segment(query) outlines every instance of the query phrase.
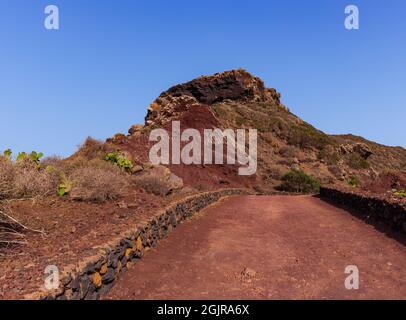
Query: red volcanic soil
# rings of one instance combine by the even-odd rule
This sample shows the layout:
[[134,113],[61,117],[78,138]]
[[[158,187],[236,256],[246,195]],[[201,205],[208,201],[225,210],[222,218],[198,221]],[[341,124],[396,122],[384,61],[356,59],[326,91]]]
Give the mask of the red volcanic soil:
[[373,193],[382,194],[393,189],[400,190],[406,190],[406,173],[400,171],[398,172],[389,172],[382,174],[375,180],[365,185],[363,188],[364,189]]
[[[239,196],[230,198],[205,210],[194,219],[179,226],[172,234],[127,271],[108,295],[106,299],[406,299],[406,248],[400,243],[354,217],[347,212],[332,206],[315,197],[307,196]],[[353,264],[359,268],[359,290],[347,290],[343,284],[346,278],[345,267]]]
[[119,201],[101,204],[75,202],[54,198],[42,199],[40,203],[35,200],[26,200],[10,202],[9,210],[13,217],[31,229],[39,230],[43,232],[26,231],[22,240],[27,243],[12,247],[0,247],[0,299],[22,299],[24,295],[34,293],[44,282],[44,271],[46,266],[55,265],[61,269],[70,265],[75,265],[84,259],[96,254],[101,248],[112,239],[123,232],[128,231],[129,225],[133,225],[149,217],[158,210],[181,196],[171,197],[158,197],[135,190]]

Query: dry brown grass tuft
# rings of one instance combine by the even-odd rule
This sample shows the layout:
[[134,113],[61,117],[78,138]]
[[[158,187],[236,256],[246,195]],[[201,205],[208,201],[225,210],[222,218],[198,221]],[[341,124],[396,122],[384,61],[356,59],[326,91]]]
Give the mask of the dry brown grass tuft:
[[160,196],[164,196],[170,194],[174,190],[178,190],[183,187],[183,183],[182,179],[173,174],[168,168],[162,166],[158,166],[140,174],[132,178],[134,185],[150,193]]
[[112,200],[115,200],[125,195],[127,184],[127,175],[118,169],[110,165],[107,167],[87,166],[74,168],[68,178],[72,181],[72,187],[69,194],[72,199],[78,201],[87,201],[101,203]]
[[14,168],[12,163],[10,160],[3,158],[5,157],[0,157],[0,200],[3,199],[7,198],[12,195],[13,189],[14,172]]
[[141,175],[134,178],[133,181],[136,186],[140,188],[145,190],[146,192],[154,194],[158,196],[164,196],[170,193],[171,189],[166,181],[159,176],[150,174],[144,174],[146,175]]
[[2,249],[6,249],[12,247],[13,245],[20,244],[24,242],[24,234],[21,232],[22,230],[21,224],[12,217],[7,213],[5,208],[0,207],[0,257],[2,254]]
[[37,167],[37,165],[29,159],[23,159],[20,163],[15,164],[8,159],[0,158],[0,199],[14,199],[29,198],[39,196],[46,196],[55,193],[57,182],[51,173]]
[[55,194],[55,191],[58,183],[55,178],[53,174],[45,170],[37,168],[39,167],[29,159],[25,159],[14,166],[13,197],[14,198],[27,198],[39,196],[47,196]]
[[82,157],[88,160],[95,159],[104,159],[107,153],[113,151],[112,147],[105,143],[99,140],[97,140],[91,137],[88,137],[85,141],[79,148],[75,155],[79,157]]

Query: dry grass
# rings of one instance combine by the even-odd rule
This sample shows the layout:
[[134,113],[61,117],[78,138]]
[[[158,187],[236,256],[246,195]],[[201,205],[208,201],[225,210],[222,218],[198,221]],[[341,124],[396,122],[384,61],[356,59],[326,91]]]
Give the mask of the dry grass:
[[14,168],[12,162],[7,159],[0,157],[0,200],[3,199],[7,198],[12,195],[13,188],[14,172]]
[[0,256],[3,255],[2,250],[7,249],[16,245],[25,243],[24,239],[25,237],[23,233],[23,226],[15,219],[11,215],[11,214],[6,206],[1,205],[0,208]]
[[97,140],[91,137],[88,137],[75,154],[75,156],[84,158],[88,160],[97,159],[104,159],[107,153],[112,151],[116,151],[111,146],[99,140]]
[[99,158],[88,159],[87,157],[92,157],[101,152],[101,144],[89,139],[85,143],[86,147],[81,150],[82,156],[77,156],[73,158],[63,160],[57,157],[52,157],[44,159],[41,163],[37,163],[28,157],[24,159],[14,162],[4,157],[0,157],[0,200],[5,199],[19,199],[32,198],[40,196],[55,196],[62,183],[68,182],[70,191],[66,193],[71,199],[80,201],[103,202],[116,199],[123,195],[128,184],[129,176],[117,167]]
[[133,184],[137,187],[143,189],[148,192],[160,196],[164,196],[169,194],[175,190],[179,190],[183,188],[183,180],[175,175],[167,168],[163,166],[156,166],[132,178]]
[[14,199],[29,198],[39,196],[45,196],[54,193],[57,185],[57,182],[51,173],[37,167],[37,165],[28,158],[23,160],[17,164],[13,164],[10,160],[2,158],[4,159],[0,159],[0,199]]
[[133,178],[133,182],[137,187],[145,190],[146,192],[151,193],[158,196],[164,196],[170,193],[171,192],[171,188],[167,181],[161,176],[152,173],[148,173],[146,174],[142,174]]
[[74,200],[79,201],[87,201],[100,203],[113,200],[116,200],[125,194],[127,186],[127,175],[111,165],[108,167],[100,167],[88,166],[75,168],[68,177],[72,182],[72,187],[68,195]]
[[48,196],[54,194],[57,186],[57,182],[52,174],[42,169],[37,168],[35,163],[34,163],[28,159],[24,159],[21,163],[16,164],[14,172],[15,172],[13,186],[13,198],[29,198],[39,196]]

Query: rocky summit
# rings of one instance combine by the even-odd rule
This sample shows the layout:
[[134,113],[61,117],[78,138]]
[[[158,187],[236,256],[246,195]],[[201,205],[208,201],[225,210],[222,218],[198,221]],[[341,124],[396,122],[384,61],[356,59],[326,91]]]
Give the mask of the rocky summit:
[[214,104],[226,101],[232,101],[244,103],[249,102],[263,103],[268,102],[278,104],[280,103],[280,94],[274,89],[266,88],[263,81],[259,78],[254,76],[242,69],[238,69],[215,74],[211,76],[203,76],[186,83],[177,85],[164,92],[150,105],[146,119],[146,124],[149,125],[158,123],[162,124],[162,121],[168,120],[168,116],[174,115],[187,110],[191,107],[197,105],[205,105],[210,106]]
[[173,86],[163,93],[149,106],[145,120],[145,125],[135,125],[130,128],[128,136],[119,134],[108,141],[131,155],[133,159],[141,165],[148,161],[148,151],[151,146],[148,141],[148,135],[152,128],[161,128],[170,129],[170,123],[175,120],[180,122],[182,128],[194,128],[200,131],[213,128],[228,129],[258,129],[258,171],[254,177],[238,177],[235,167],[224,165],[187,165],[169,165],[170,169],[189,186],[203,185],[212,187],[233,186],[241,186],[263,191],[270,191],[278,187],[286,174],[292,170],[300,171],[312,176],[324,185],[340,184],[347,186],[369,186],[389,172],[396,176],[406,175],[406,150],[400,147],[387,147],[354,135],[329,135],[317,129],[291,112],[281,101],[281,94],[275,89],[266,87],[261,79],[242,69],[238,69],[197,78],[189,82]]

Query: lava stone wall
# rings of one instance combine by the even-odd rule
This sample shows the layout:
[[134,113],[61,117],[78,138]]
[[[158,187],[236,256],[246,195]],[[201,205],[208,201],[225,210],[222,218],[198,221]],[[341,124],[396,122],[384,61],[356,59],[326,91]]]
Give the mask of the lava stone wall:
[[106,294],[114,284],[121,272],[125,271],[129,265],[142,258],[146,251],[157,246],[159,240],[164,239],[177,225],[202,209],[214,203],[223,197],[231,195],[248,194],[248,191],[237,189],[227,189],[214,192],[209,192],[189,197],[179,202],[172,205],[155,215],[147,221],[142,222],[126,233],[122,235],[105,246],[97,256],[89,257],[86,261],[82,261],[78,266],[66,268],[62,271],[60,285],[59,289],[51,293],[41,290],[27,298],[31,299],[64,300],[97,300],[102,295]]
[[378,197],[372,197],[350,192],[347,192],[335,189],[322,187],[320,190],[320,197],[336,205],[353,210],[358,214],[369,221],[376,222],[374,221],[383,222],[391,228],[405,235],[406,235],[406,208],[398,203],[393,203]]

